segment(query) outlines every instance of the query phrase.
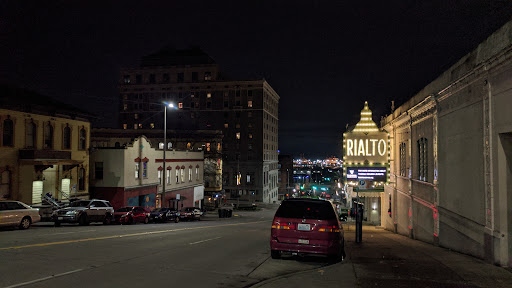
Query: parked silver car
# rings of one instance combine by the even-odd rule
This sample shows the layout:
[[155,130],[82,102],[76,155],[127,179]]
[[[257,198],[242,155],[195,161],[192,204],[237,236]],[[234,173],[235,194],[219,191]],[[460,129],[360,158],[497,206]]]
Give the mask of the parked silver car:
[[61,223],[78,223],[81,225],[87,225],[91,222],[102,222],[105,224],[110,224],[113,220],[114,214],[114,210],[109,201],[103,200],[94,199],[90,200],[79,200],[71,202],[69,207],[56,210],[53,213],[52,218],[56,226],[60,226]]
[[40,221],[39,209],[31,207],[22,202],[16,201],[0,201],[0,226],[17,226],[21,229],[28,229],[32,224]]

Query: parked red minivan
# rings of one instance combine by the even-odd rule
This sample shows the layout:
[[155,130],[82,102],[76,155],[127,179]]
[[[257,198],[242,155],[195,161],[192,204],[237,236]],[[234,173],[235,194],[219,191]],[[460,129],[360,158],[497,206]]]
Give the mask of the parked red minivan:
[[330,261],[337,261],[341,260],[345,257],[343,228],[337,215],[335,208],[331,202],[323,200],[300,198],[283,200],[280,206],[276,212],[272,223],[270,244],[271,250],[271,256],[274,260],[278,258],[284,253],[295,255],[303,255],[307,254],[324,255],[328,256]]

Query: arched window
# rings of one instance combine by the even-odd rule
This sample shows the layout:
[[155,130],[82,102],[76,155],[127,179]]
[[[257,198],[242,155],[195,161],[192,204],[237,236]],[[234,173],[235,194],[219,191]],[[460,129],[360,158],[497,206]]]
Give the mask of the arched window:
[[81,128],[79,134],[79,149],[81,150],[85,150],[86,148],[86,130],[83,128]]
[[53,147],[53,127],[50,122],[47,122],[44,127],[44,148],[48,149],[52,149]]
[[13,122],[11,119],[5,119],[3,123],[3,146],[13,146],[14,135],[14,131]]
[[192,146],[190,142],[188,142],[187,145],[187,149],[190,150],[191,150]]
[[28,124],[27,122],[26,135],[26,147],[29,148],[35,148],[36,146],[36,141],[37,137],[36,130],[36,124],[33,122],[29,122]]
[[9,198],[11,191],[11,172],[8,170],[4,170],[4,171],[0,173],[0,200]]
[[78,190],[80,191],[84,191],[85,189],[85,170],[83,167],[79,169],[78,178]]
[[64,127],[63,136],[63,148],[66,149],[71,149],[71,129],[69,126],[65,126],[67,127]]

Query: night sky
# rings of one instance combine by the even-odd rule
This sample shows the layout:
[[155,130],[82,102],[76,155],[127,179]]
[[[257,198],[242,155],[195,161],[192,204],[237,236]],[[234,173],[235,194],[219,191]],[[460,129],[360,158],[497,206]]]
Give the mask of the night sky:
[[347,124],[352,125],[357,122],[365,100],[369,102],[375,121],[379,124],[380,115],[390,114],[391,99],[399,106],[484,40],[492,33],[512,18],[512,1],[430,0],[322,1],[170,1],[0,1],[0,82],[30,89],[102,116],[101,120],[94,122],[95,127],[115,127],[117,119],[117,83],[120,67],[138,67],[140,58],[165,46],[182,49],[198,45],[215,60],[227,74],[236,79],[265,78],[280,95],[279,116],[279,148],[282,154],[303,155],[311,157],[341,156],[340,140]]

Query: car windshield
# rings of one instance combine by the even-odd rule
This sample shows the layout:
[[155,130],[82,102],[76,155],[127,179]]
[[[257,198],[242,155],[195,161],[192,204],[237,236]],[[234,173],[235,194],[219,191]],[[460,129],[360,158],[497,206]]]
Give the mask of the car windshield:
[[336,219],[335,213],[330,203],[326,201],[283,201],[276,213],[275,217],[290,218],[310,219],[327,220]]
[[70,207],[87,207],[87,205],[91,202],[89,201],[75,201],[70,204]]
[[115,211],[117,212],[130,212],[132,209],[132,207],[122,207],[124,208],[120,208]]

